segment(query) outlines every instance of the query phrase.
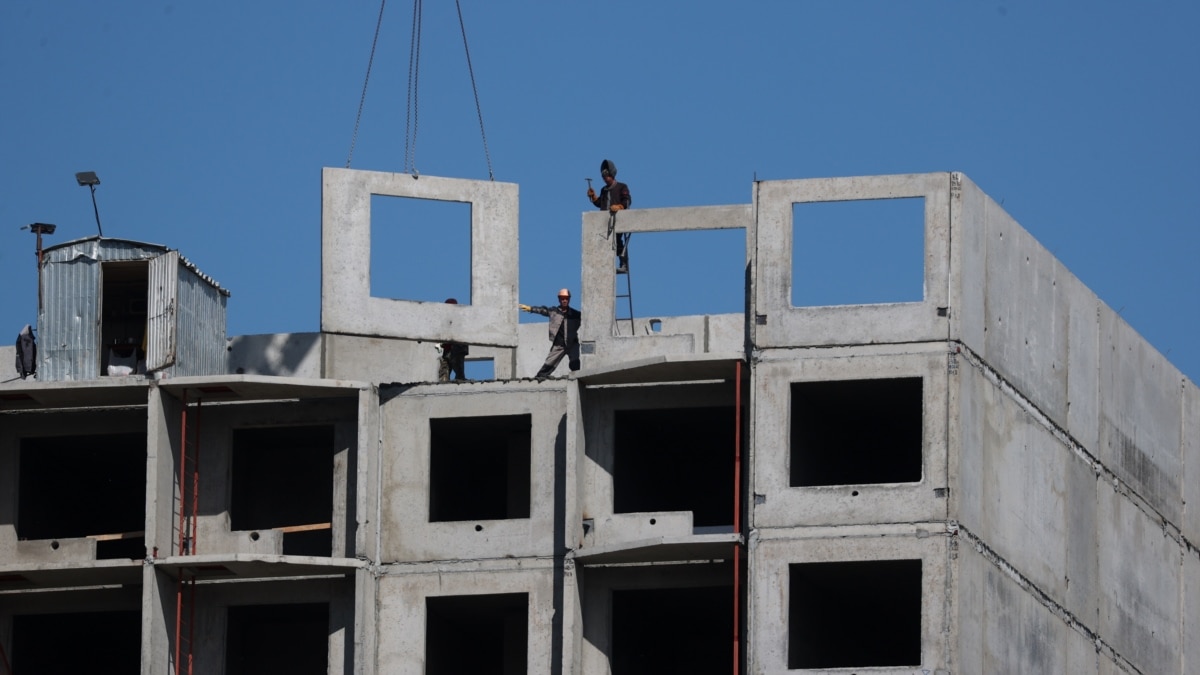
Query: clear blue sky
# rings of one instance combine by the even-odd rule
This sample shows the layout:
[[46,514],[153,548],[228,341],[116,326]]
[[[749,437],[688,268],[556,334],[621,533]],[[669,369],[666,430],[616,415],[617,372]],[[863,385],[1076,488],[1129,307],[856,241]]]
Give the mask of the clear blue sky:
[[[520,184],[521,298],[529,304],[550,304],[559,286],[578,288],[584,181],[606,156],[617,163],[638,207],[749,203],[753,180],[955,170],[964,172],[1195,382],[1200,380],[1200,222],[1200,6],[1192,2],[949,0],[892,1],[492,2],[462,0],[495,179]],[[380,5],[376,0],[147,3],[5,0],[0,6],[0,325],[12,335],[36,317],[34,238],[18,227],[41,220],[60,226],[50,244],[96,233],[91,200],[72,174],[91,169],[102,178],[96,194],[105,235],[164,244],[179,250],[233,293],[229,306],[230,335],[319,329],[321,166],[345,167]],[[479,179],[489,177],[453,1],[429,0],[424,7],[415,167],[423,174]],[[632,243],[638,316],[740,311],[742,239],[705,232],[679,240],[641,234]],[[437,226],[384,231],[371,260],[376,294],[434,301],[468,294],[465,211],[451,207],[421,218]],[[412,1],[388,2],[351,167],[403,172]],[[896,258],[911,259],[912,240],[860,236],[800,264],[797,304],[912,299],[914,268],[889,272]],[[378,205],[379,216],[413,219],[403,204],[389,216],[394,200]]]

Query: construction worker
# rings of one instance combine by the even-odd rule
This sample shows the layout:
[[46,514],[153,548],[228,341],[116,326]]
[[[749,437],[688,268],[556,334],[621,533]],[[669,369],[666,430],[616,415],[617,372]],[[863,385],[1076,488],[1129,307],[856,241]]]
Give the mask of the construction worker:
[[[465,380],[465,358],[469,352],[468,345],[452,342],[444,342],[440,346],[438,382],[449,382],[452,371],[456,380]],[[448,304],[459,304],[455,298],[449,298],[444,302]]]
[[[587,191],[587,196],[597,208],[610,211],[610,222],[609,233],[614,232],[616,213],[621,210],[628,209],[631,203],[631,195],[627,185],[616,180],[617,169],[614,163],[606,159],[600,165],[601,176],[605,184],[598,196],[590,186]],[[629,237],[629,233],[616,234],[616,252],[619,260],[618,273],[628,272],[628,264],[627,245]]]
[[581,322],[581,312],[569,306],[571,295],[569,289],[563,288],[558,293],[558,307],[518,305],[522,311],[538,314],[549,317],[549,336],[551,347],[543,366],[535,376],[540,379],[548,377],[560,363],[564,355],[568,356],[569,370],[575,371],[580,369],[578,330]]

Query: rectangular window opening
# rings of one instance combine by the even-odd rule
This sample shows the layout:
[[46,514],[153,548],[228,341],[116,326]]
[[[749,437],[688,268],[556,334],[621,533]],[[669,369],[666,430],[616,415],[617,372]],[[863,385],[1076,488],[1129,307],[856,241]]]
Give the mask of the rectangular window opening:
[[788,669],[808,669],[887,667],[913,667],[921,665],[921,560],[882,560],[791,564],[789,568],[788,643]]
[[333,483],[335,446],[333,425],[235,429],[233,435],[230,523],[233,531],[248,531],[264,529],[283,529],[283,555],[329,556],[332,552]]
[[427,302],[444,302],[451,298],[464,305],[471,304],[472,250],[470,203],[372,194],[370,225],[370,296],[375,297]]
[[458,675],[464,673],[482,673],[500,675],[522,675],[527,672],[528,652],[528,594],[524,593],[426,597],[426,612],[425,675]]
[[274,605],[232,606],[228,608],[226,638],[225,675],[258,675],[264,673],[287,673],[291,675],[326,675],[328,667],[329,608],[327,603],[307,603]]
[[917,482],[922,478],[923,424],[922,378],[910,378],[801,382],[791,384],[790,486],[794,487]]
[[[746,305],[746,278],[745,231],[741,229],[632,233],[628,246],[630,277],[635,280],[636,290],[633,306],[634,317],[671,317],[716,314],[744,313]],[[619,318],[629,315],[626,298],[619,298],[616,313]],[[626,293],[625,280],[617,278],[617,293]],[[628,334],[628,323],[623,321],[624,334]]]
[[733,628],[732,585],[709,587],[625,590],[614,590],[612,594],[612,640],[611,671],[614,675],[638,675],[646,673],[727,673],[733,660],[732,642]]
[[146,488],[146,435],[142,433],[21,438],[19,454],[17,537],[23,541],[87,537],[97,537],[97,559],[144,558],[146,554],[144,540]]
[[531,414],[498,416],[435,418],[430,419],[430,522],[514,519],[529,518],[531,493]]
[[465,374],[468,380],[495,380],[494,358],[468,358],[465,363]]
[[924,298],[924,197],[793,204],[791,302],[794,307],[921,302]]
[[733,526],[733,514],[735,418],[733,406],[616,410],[614,424],[614,513],[629,513],[665,511],[692,511],[694,527]]
[[11,650],[9,654],[12,673],[86,673],[90,672],[141,673],[141,611],[104,611],[13,616]]

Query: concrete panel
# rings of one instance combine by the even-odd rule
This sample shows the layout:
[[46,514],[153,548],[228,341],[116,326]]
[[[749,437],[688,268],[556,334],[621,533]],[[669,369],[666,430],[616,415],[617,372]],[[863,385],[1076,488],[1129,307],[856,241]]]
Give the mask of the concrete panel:
[[1182,645],[1186,642],[1181,633],[1180,597],[1183,590],[1181,552],[1175,541],[1166,536],[1160,524],[1149,518],[1125,496],[1110,489],[1103,488],[1098,491],[1099,595],[1099,616],[1097,632],[1119,655],[1145,673],[1181,673]]
[[1100,419],[1098,456],[1107,467],[1171,522],[1180,524],[1182,513],[1182,491],[1180,480],[1182,473],[1182,374],[1112,310],[1102,306],[1100,313]]
[[[743,339],[712,344],[708,323],[694,324],[689,332],[682,321],[672,328],[673,335],[661,333],[630,335],[628,325],[623,330],[616,322],[616,276],[613,271],[614,260],[613,239],[617,233],[688,231],[719,229],[745,229],[747,233],[747,257],[751,256],[754,226],[751,205],[735,205],[660,209],[633,209],[616,214],[614,233],[609,233],[610,216],[603,212],[586,212],[582,219],[582,293],[579,307],[585,308],[580,333],[581,342],[591,344],[583,353],[584,368],[601,366],[651,355],[700,353],[732,347],[732,351],[742,351]],[[686,334],[692,339],[681,339]],[[726,322],[738,320],[730,317]]]
[[[754,392],[754,436],[750,442],[754,449],[752,525],[756,528],[933,520],[946,518],[947,358],[944,342],[923,347],[911,346],[904,352],[882,353],[878,350],[851,350],[838,356],[827,356],[820,350],[798,352],[780,360],[769,360],[774,354],[767,354],[753,366],[752,381]],[[922,381],[923,413],[921,481],[913,483],[863,484],[811,487],[790,487],[791,384],[799,382],[921,377]]]
[[951,173],[950,225],[951,233],[949,300],[951,339],[960,340],[972,350],[982,354],[985,343],[985,292],[988,278],[984,275],[987,243],[986,225],[988,208],[997,208],[994,202],[966,176],[960,173]]
[[528,625],[527,671],[531,673],[564,672],[553,667],[556,619],[555,594],[555,584],[570,583],[556,578],[555,568],[547,561],[510,561],[507,567],[481,569],[476,565],[445,565],[432,572],[406,572],[406,566],[384,566],[378,578],[378,620],[375,625],[378,658],[377,663],[378,672],[393,675],[422,675],[425,671],[426,637],[426,599],[430,597],[520,593],[527,594],[529,614]]
[[1200,632],[1200,558],[1194,550],[1185,552],[1183,558],[1182,581],[1182,616],[1181,635],[1183,646],[1180,673],[1195,672],[1200,666],[1200,639],[1196,639]]
[[[757,231],[753,246],[756,269],[753,332],[756,348],[814,345],[833,345],[944,340],[950,335],[946,311],[949,299],[950,173],[817,179],[758,182],[756,191]],[[902,198],[923,197],[925,201],[924,298],[921,302],[798,308],[791,305],[792,282],[792,205],[798,203]],[[858,327],[848,334],[846,326]]]
[[[321,330],[325,332],[436,341],[452,340],[473,344],[511,347],[516,345],[518,266],[518,187],[514,184],[343,169],[325,168],[323,172]],[[453,305],[372,297],[370,293],[370,268],[362,262],[370,259],[370,198],[372,194],[471,203],[471,305]]]
[[1184,508],[1181,527],[1184,535],[1194,545],[1200,542],[1200,388],[1189,381],[1185,381],[1182,386],[1183,430],[1183,473],[1182,480]]
[[1059,280],[1061,292],[1067,297],[1069,306],[1067,358],[1067,432],[1095,457],[1099,445],[1100,385],[1100,337],[1098,316],[1103,304],[1096,295],[1073,275]]
[[1014,220],[994,203],[989,203],[986,212],[986,268],[982,272],[986,279],[984,325],[986,333],[983,354],[985,360],[1059,425],[1066,426],[1067,400],[1066,382],[1068,326],[1068,298],[1063,298],[1058,281],[1070,275],[1057,260]]
[[238,336],[229,339],[228,350],[229,369],[231,373],[262,375],[291,376],[317,379],[324,376],[322,361],[322,333],[291,333]]
[[[639,540],[644,534],[640,517],[614,519],[615,426],[614,419],[617,410],[630,410],[697,407],[734,405],[734,390],[732,384],[706,384],[609,388],[589,388],[582,393],[582,416],[586,435],[585,456],[581,459],[580,476],[582,491],[579,497],[583,518],[593,520],[599,527],[609,521],[615,531],[600,535],[609,543]],[[663,524],[673,527],[681,526],[680,514],[664,514]],[[674,530],[656,535],[680,533]],[[631,526],[621,530],[621,522]],[[730,446],[731,465],[733,450]]]
[[841,536],[805,537],[800,529],[782,531],[750,542],[748,592],[753,599],[747,622],[749,672],[764,675],[788,673],[788,643],[789,565],[810,562],[908,560],[919,559],[922,565],[921,584],[921,664],[914,668],[870,668],[871,673],[906,674],[948,668],[953,654],[944,633],[951,619],[947,614],[949,595],[954,592],[948,581],[947,561],[949,557],[948,539],[943,536],[921,536],[916,529],[910,529],[908,534],[882,534],[869,528],[843,528]]
[[[974,375],[971,379],[978,400],[976,414],[982,410],[983,416],[973,421],[983,425],[981,430],[964,431],[964,436],[979,442],[977,447],[963,447],[961,474],[972,480],[958,491],[964,505],[959,516],[960,522],[1057,602],[1065,602],[1069,526],[1067,521],[1068,477],[1071,464],[1080,460],[1047,429],[1018,405],[1002,387]],[[964,362],[959,372],[970,373],[974,367]],[[1078,510],[1087,511],[1091,504],[1084,503]],[[1084,531],[1080,536],[1089,537],[1091,533]]]
[[[444,385],[421,385],[382,391],[381,424],[382,428],[381,505],[381,562],[400,562],[551,555],[554,539],[556,445],[566,432],[566,394],[563,382],[472,383],[467,391],[455,387],[454,396],[446,396]],[[498,520],[430,522],[430,480],[431,418],[531,415],[530,517]]]

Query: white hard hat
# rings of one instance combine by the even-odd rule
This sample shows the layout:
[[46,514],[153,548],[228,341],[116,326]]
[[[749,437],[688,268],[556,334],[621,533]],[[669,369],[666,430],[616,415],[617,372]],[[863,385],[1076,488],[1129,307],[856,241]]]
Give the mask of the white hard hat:
[[562,288],[558,293],[558,297],[570,297],[571,295],[570,290],[566,288]]

